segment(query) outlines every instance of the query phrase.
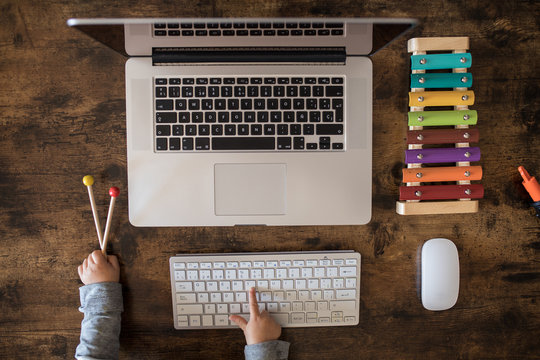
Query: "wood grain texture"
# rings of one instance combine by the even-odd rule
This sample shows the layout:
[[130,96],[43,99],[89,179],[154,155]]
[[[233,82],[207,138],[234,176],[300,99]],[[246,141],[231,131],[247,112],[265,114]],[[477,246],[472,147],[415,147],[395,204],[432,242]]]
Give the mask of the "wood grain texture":
[[[540,355],[540,265],[540,226],[521,184],[517,166],[524,165],[532,175],[540,176],[538,40],[538,2],[530,1],[363,1],[283,0],[121,1],[59,1],[3,0],[0,9],[0,358],[71,359],[78,341],[80,325],[77,266],[90,251],[98,248],[88,197],[81,180],[85,174],[94,174],[97,208],[104,219],[109,200],[108,187],[120,187],[110,234],[110,252],[120,255],[125,307],[122,323],[121,359],[236,359],[242,357],[244,339],[240,330],[178,331],[173,330],[168,260],[172,254],[190,252],[276,251],[335,249],[353,249],[362,253],[362,269],[360,325],[350,328],[283,329],[282,338],[291,342],[290,359],[538,359]],[[135,228],[127,222],[126,169],[124,58],[66,25],[66,18],[99,17],[309,16],[358,16],[419,17],[421,26],[373,56],[374,77],[373,132],[373,219],[367,226],[351,226],[199,228]],[[410,68],[407,38],[437,36],[469,36],[476,101],[473,108],[478,111],[485,193],[478,213],[404,217],[394,213],[404,160]],[[444,236],[456,242],[461,260],[461,284],[459,300],[452,310],[436,313],[424,310],[416,295],[417,250],[425,240]]]

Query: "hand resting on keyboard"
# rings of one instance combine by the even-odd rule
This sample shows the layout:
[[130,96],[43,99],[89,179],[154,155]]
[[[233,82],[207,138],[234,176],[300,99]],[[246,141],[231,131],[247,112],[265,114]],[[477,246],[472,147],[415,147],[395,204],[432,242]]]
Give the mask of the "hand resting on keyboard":
[[281,334],[281,327],[270,315],[266,310],[260,311],[255,294],[255,288],[251,287],[249,291],[249,305],[250,311],[249,322],[243,317],[239,315],[232,315],[228,318],[239,326],[244,332],[247,344],[250,345],[265,342],[272,340],[277,340]]

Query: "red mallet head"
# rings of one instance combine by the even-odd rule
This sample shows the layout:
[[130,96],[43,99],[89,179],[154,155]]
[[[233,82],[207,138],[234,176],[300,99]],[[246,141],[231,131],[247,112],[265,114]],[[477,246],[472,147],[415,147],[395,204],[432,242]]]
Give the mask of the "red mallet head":
[[119,195],[120,191],[117,187],[111,187],[109,190],[109,194],[110,196],[115,198]]

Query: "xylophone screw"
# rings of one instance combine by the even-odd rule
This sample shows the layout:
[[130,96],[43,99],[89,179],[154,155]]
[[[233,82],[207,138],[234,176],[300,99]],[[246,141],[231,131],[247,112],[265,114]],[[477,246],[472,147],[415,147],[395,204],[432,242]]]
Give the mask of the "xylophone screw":
[[424,139],[424,138],[422,134],[420,134],[417,136],[417,140],[421,140],[420,141]]
[[469,99],[468,95],[463,95],[462,98],[463,101],[465,101]]
[[419,83],[423,84],[425,82],[425,78],[424,77],[420,77],[418,80]]
[[420,59],[420,64],[426,64],[427,60],[425,58],[421,58],[423,59]]
[[420,122],[421,122],[425,119],[424,118],[423,116],[418,116],[418,119],[416,119]]
[[420,191],[416,191],[415,194],[418,198],[419,197],[422,195],[422,192]]
[[461,57],[460,60],[461,63],[465,63],[467,60],[467,58],[463,57]]
[[463,117],[464,120],[469,120],[470,116],[469,114],[465,114]]
[[463,136],[465,139],[469,139],[470,138],[470,134],[466,132],[463,134]]
[[465,152],[464,156],[468,158],[472,155],[471,154],[470,152]]
[[424,101],[424,97],[423,96],[419,96],[418,99],[419,102],[423,102]]
[[472,193],[470,189],[466,189],[465,192],[466,195],[471,195],[471,193]]
[[471,176],[470,175],[470,171],[465,171],[464,175],[467,177]]
[[423,154],[419,153],[421,154],[417,154],[417,159],[423,159]]
[[468,80],[468,78],[466,77],[462,77],[461,80],[461,82],[466,83]]
[[419,172],[419,173],[416,174],[417,179],[418,178],[422,178],[423,174]]

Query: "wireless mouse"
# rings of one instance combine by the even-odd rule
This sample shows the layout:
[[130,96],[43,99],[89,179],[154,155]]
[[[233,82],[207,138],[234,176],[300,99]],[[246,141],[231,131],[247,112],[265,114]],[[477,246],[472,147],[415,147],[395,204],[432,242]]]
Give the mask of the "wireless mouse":
[[426,241],[422,247],[421,254],[421,298],[422,304],[427,310],[437,311],[446,310],[454,306],[457,301],[459,290],[459,261],[457,248],[453,242],[444,238],[435,238]]

